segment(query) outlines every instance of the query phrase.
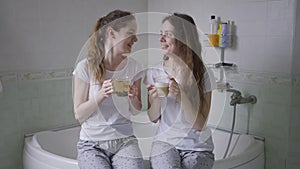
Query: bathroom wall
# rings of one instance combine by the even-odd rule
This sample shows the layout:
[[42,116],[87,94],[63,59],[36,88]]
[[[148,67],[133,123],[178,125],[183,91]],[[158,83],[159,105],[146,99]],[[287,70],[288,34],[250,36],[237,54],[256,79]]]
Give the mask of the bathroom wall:
[[37,76],[32,75],[32,78],[28,78],[18,73],[12,72],[9,74],[5,74],[2,78],[4,90],[0,95],[0,131],[1,135],[0,140],[0,151],[2,152],[0,155],[0,169],[20,169],[22,166],[22,153],[24,137],[24,134],[63,126],[77,123],[74,118],[73,114],[72,99],[72,83],[69,70],[61,70],[60,73],[65,72],[64,75],[59,75],[60,77],[50,76],[59,73],[53,72],[45,72],[45,78],[37,79],[33,79],[33,77],[38,78]]
[[298,47],[300,43],[300,31],[296,31],[300,29],[300,10],[299,12],[300,6],[300,4],[299,1],[295,7],[297,9],[296,12],[295,24],[296,26],[294,40],[294,45],[293,52],[294,58],[292,70],[293,74],[294,75],[299,77],[300,73],[300,65],[299,67],[300,59],[300,48]]
[[[227,71],[226,78],[234,88],[241,90],[244,95],[254,94],[259,98],[256,105],[240,105],[238,109],[236,130],[266,137],[266,169],[295,169],[299,167],[300,139],[298,132],[299,126],[300,67],[299,46],[300,18],[299,3],[295,0],[190,0],[186,1],[178,0],[127,0],[123,1],[115,0],[108,1],[102,0],[76,0],[52,1],[30,0],[1,0],[0,5],[0,16],[1,20],[0,35],[0,80],[2,81],[4,90],[0,95],[0,156],[0,169],[22,169],[22,158],[23,138],[24,134],[75,123],[72,105],[72,91],[71,73],[74,67],[79,51],[89,35],[97,18],[116,8],[131,10],[135,12],[160,12],[164,13],[177,12],[184,12],[190,14],[194,17],[201,33],[201,41],[205,40],[208,29],[208,23],[210,15],[220,16],[222,21],[231,20],[235,22],[236,27],[235,46],[225,50],[225,61],[235,63],[238,67],[237,71]],[[231,124],[232,108],[228,103],[230,94],[214,90],[213,100],[219,106],[212,105],[210,124],[217,125],[228,129]],[[203,58],[208,65],[219,61],[219,49],[208,47],[204,45]],[[150,37],[154,41],[158,39],[156,35]],[[150,56],[145,65],[153,61]],[[149,44],[156,48],[160,44]],[[147,52],[141,51],[142,55],[147,55]],[[144,36],[140,34],[141,42]],[[137,49],[144,48],[137,45]],[[153,49],[153,53],[160,52]],[[144,62],[140,57],[136,57]]]
[[108,2],[104,0],[91,0],[83,1],[79,0],[53,1],[29,0],[15,0],[13,1],[5,0],[1,2],[1,25],[0,66],[0,70],[21,70],[58,69],[68,67],[74,67],[76,59],[81,48],[89,36],[97,19],[114,9],[118,9],[129,10],[135,12],[146,12],[147,8],[147,1],[129,0],[123,1],[113,0]]
[[[289,151],[288,147],[290,144],[290,117],[292,113],[291,110],[292,82],[291,78],[288,76],[281,76],[277,74],[264,74],[239,72],[238,74],[232,75],[227,74],[227,79],[233,87],[242,91],[244,96],[254,95],[259,99],[255,105],[238,105],[237,110],[235,129],[242,132],[261,136],[265,138],[265,152],[266,158],[265,169],[277,169],[287,168],[291,159],[287,155]],[[214,91],[214,96],[218,97],[220,95],[225,96],[226,102],[222,112],[211,112],[217,114],[221,117],[218,122],[211,120],[210,124],[217,125],[220,127],[229,129],[231,126],[233,111],[233,107],[229,106],[230,97],[231,93],[221,93],[217,91]]]
[[[3,86],[3,91],[0,95],[0,169],[22,169],[22,154],[24,134],[54,128],[65,126],[72,124],[77,124],[73,114],[72,91],[72,73],[79,51],[89,36],[98,17],[105,15],[109,11],[115,9],[129,10],[135,12],[147,12],[147,0],[127,0],[125,1],[113,0],[108,1],[104,0],[66,0],[62,1],[58,0],[53,1],[31,0],[2,0],[0,3],[0,79]],[[143,42],[143,37],[140,37],[142,43],[135,46],[138,48],[145,46]],[[138,28],[143,29],[141,24]]]
[[289,133],[287,161],[287,168],[299,168],[300,161],[299,163],[300,155],[299,156],[300,149],[300,137],[299,132],[300,124],[299,126],[300,113],[299,115],[300,109],[300,101],[299,103],[300,97],[300,65],[299,67],[300,59],[300,50],[298,46],[300,45],[300,10],[299,12],[300,7],[300,3],[298,1],[296,8],[296,20],[296,26],[294,40],[294,59],[292,72],[293,72],[292,94],[291,105],[291,112],[289,124]]
[[[156,0],[148,1],[150,11],[167,13],[178,12],[188,13],[194,17],[201,33],[201,40],[204,46],[203,53],[203,59],[207,64],[211,64],[219,62],[220,49],[208,47],[205,43],[205,35],[208,31],[208,24],[210,15],[215,15],[221,18],[222,21],[232,20],[235,25],[234,47],[225,50],[225,62],[234,63],[238,66],[236,70],[229,70],[226,74],[226,81],[230,83],[233,87],[241,91],[245,96],[256,95],[259,101],[254,105],[238,105],[237,112],[236,130],[243,132],[265,137],[266,169],[284,169],[282,168],[294,169],[299,168],[299,134],[295,134],[299,126],[297,122],[299,118],[299,67],[300,63],[299,58],[299,9],[299,3],[295,0],[205,0],[191,1],[169,0],[162,1]],[[233,107],[229,105],[230,93],[222,92],[215,90],[213,93],[213,101],[209,124],[218,126],[224,128],[230,128],[231,124]],[[219,70],[215,70],[217,76]]]
[[[210,15],[215,15],[220,18],[223,22],[230,20],[234,22],[236,35],[235,37],[235,47],[225,50],[225,61],[236,63],[240,69],[261,72],[269,72],[291,74],[291,69],[293,61],[293,44],[296,9],[295,11],[296,1],[294,0],[228,0],[224,1],[220,0],[209,0],[187,1],[185,2],[178,0],[173,1],[169,0],[161,1],[156,0],[152,1],[149,1],[149,11],[158,12],[170,13],[178,11],[188,13],[195,17],[199,32],[208,33]],[[215,57],[215,52],[220,52],[214,48],[206,48],[205,51],[207,55],[204,59],[208,62],[213,62],[210,57]]]
[[291,112],[289,124],[289,136],[288,145],[287,164],[288,168],[299,168],[299,164],[300,154],[299,156],[300,148],[300,139],[299,130],[300,126],[299,122],[300,116],[299,114],[300,110],[300,106],[299,102],[300,98],[300,76],[295,76],[293,82],[292,92],[291,107]]

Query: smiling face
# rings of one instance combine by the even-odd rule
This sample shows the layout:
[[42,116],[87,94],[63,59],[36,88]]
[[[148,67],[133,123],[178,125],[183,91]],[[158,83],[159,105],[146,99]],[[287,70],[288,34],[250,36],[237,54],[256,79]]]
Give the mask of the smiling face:
[[115,54],[121,54],[130,53],[133,45],[137,40],[136,34],[137,30],[137,24],[135,20],[130,20],[132,21],[127,22],[126,26],[119,29],[121,30],[117,31],[113,31],[114,37],[114,42],[113,49]]
[[173,25],[168,21],[166,20],[162,25],[160,33],[161,37],[160,38],[161,47],[163,52],[163,54],[175,54],[175,55],[179,54],[176,41],[175,34],[175,29]]

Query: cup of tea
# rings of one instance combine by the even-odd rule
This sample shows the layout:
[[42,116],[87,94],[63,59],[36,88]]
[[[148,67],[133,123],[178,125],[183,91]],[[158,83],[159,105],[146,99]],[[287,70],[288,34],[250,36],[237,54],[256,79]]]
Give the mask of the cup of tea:
[[169,91],[169,79],[166,77],[156,77],[158,78],[154,78],[155,85],[154,83],[154,85],[158,93],[158,96],[161,97],[166,97],[168,95]]
[[125,77],[123,78],[115,78],[113,81],[113,87],[116,94],[116,95],[121,97],[128,96],[128,93],[130,89],[130,82],[129,78]]

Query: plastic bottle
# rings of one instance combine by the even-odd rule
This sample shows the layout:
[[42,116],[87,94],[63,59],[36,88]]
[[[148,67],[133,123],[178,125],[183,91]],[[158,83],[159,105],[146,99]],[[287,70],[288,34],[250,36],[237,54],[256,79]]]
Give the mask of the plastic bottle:
[[232,35],[233,37],[232,32],[232,25],[233,27],[232,21],[228,20],[227,22],[228,30],[228,38],[227,36],[228,40],[228,47],[231,47],[232,45]]
[[218,24],[215,16],[213,14],[210,18],[210,34],[217,34]]
[[209,35],[210,45],[216,47],[214,46],[218,46],[219,42],[218,43],[219,38],[217,33],[218,27],[218,23],[215,16],[213,15],[210,17],[209,30],[210,28],[209,32],[210,30]]
[[230,47],[229,40],[229,27],[228,23],[227,23],[223,22],[225,23],[220,23],[219,28],[217,32],[217,33],[219,36],[219,47],[226,48],[226,47]]

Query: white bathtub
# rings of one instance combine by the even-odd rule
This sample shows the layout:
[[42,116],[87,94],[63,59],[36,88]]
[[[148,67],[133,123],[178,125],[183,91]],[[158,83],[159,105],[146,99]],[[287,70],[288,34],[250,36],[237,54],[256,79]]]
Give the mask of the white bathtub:
[[[72,128],[54,131],[44,131],[36,133],[30,137],[26,137],[23,152],[23,169],[78,169],[76,158],[77,153],[76,150],[76,146],[79,136],[80,127],[72,127]],[[215,145],[215,149],[214,151],[216,159],[213,169],[227,169],[231,168],[238,169],[264,169],[264,142],[250,135],[234,134],[227,158],[223,159],[222,160],[227,144],[230,133],[218,129],[213,131],[213,138]],[[154,135],[156,127],[157,126],[149,124],[145,125],[141,124],[135,127],[135,134],[139,138],[139,143],[147,165],[149,165],[148,159],[152,140],[150,137]]]

